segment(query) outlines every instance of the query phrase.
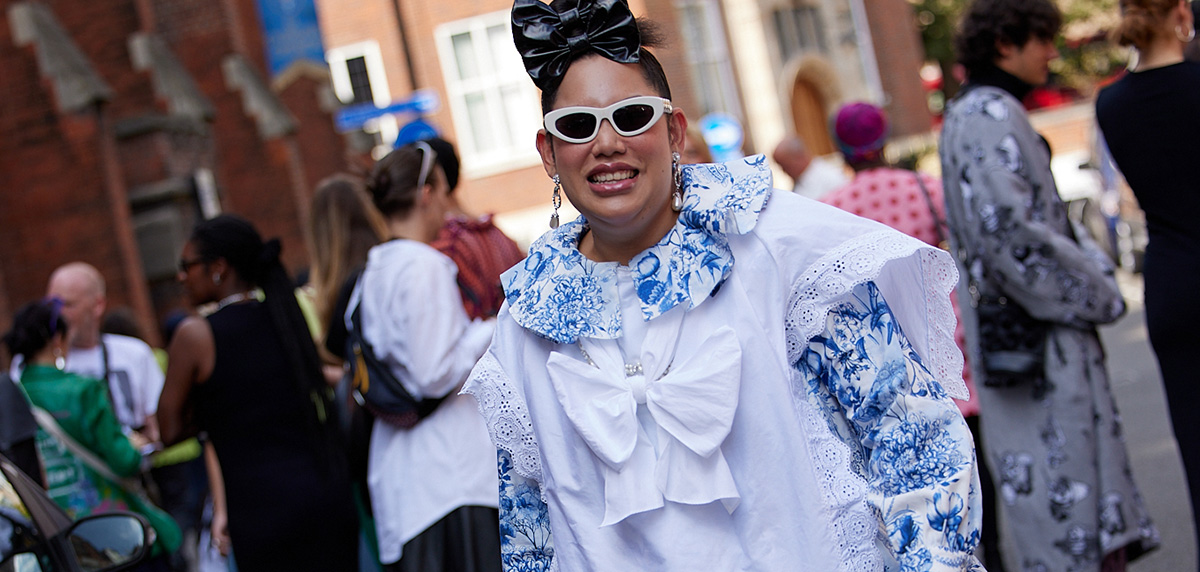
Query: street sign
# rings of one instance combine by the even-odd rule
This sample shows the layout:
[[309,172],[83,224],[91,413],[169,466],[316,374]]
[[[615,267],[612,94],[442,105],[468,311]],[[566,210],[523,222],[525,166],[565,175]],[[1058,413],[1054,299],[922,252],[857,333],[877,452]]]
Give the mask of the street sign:
[[360,129],[368,122],[383,116],[407,113],[413,113],[419,115],[428,113],[437,109],[440,103],[436,91],[428,89],[414,91],[409,98],[396,101],[389,105],[381,108],[372,103],[366,103],[345,107],[337,111],[334,118],[337,130],[341,132],[348,132]]
[[744,137],[744,132],[739,120],[727,114],[716,112],[703,116],[700,120],[699,126],[706,143],[708,144],[716,162],[724,162],[738,159],[744,156],[741,148]]

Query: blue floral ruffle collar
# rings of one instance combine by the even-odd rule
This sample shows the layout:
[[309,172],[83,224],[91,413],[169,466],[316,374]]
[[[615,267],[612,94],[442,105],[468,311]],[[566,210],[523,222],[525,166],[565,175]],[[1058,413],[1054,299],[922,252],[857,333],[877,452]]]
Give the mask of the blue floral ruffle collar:
[[[764,156],[758,155],[731,162],[683,166],[684,204],[675,226],[655,245],[631,259],[629,264],[646,321],[654,318],[686,301],[692,309],[708,298],[729,274],[735,261],[727,237],[752,231],[772,189],[771,173]],[[579,336],[604,339],[621,338],[621,317],[616,262],[598,263],[584,257],[577,248],[581,234],[588,226],[583,216],[545,234],[533,244],[527,258],[501,276],[511,314],[519,325],[557,343],[573,343]]]

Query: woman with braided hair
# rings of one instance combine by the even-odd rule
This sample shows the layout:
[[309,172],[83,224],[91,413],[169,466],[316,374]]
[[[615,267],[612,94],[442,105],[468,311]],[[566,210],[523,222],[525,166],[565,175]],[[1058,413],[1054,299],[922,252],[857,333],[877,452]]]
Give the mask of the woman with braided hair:
[[502,558],[507,570],[978,570],[973,552],[979,540],[978,485],[971,436],[950,397],[966,397],[949,298],[955,275],[950,255],[879,224],[787,192],[773,192],[767,159],[760,155],[721,164],[680,165],[688,119],[674,104],[664,70],[650,50],[656,39],[650,27],[634,18],[624,0],[517,0],[512,11],[513,40],[542,96],[544,126],[535,139],[557,203],[563,192],[583,216],[553,228],[530,247],[529,257],[502,276],[506,296],[492,344],[463,389],[476,397],[499,455]]
[[[206,318],[190,317],[180,324],[169,346],[169,365],[158,411],[162,439],[168,444],[203,431],[215,449],[223,477],[229,536],[239,570],[357,570],[357,527],[346,462],[330,391],[322,376],[317,353],[287,275],[280,262],[279,240],[264,242],[251,223],[234,215],[222,215],[197,225],[182,252],[178,277],[193,305],[216,305]],[[214,538],[224,538],[223,531],[215,531]]]

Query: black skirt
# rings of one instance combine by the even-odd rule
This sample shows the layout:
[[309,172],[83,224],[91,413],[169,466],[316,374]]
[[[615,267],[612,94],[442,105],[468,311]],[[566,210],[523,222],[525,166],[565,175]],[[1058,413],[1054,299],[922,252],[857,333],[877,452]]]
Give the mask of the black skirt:
[[499,521],[498,509],[478,506],[465,506],[456,509],[411,540],[404,544],[400,561],[383,566],[387,572],[501,572]]

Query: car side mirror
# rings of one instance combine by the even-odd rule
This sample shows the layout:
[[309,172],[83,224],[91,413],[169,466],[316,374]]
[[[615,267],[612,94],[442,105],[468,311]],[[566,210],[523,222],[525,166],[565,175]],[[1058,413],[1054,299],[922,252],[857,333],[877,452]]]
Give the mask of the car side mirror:
[[138,515],[126,513],[93,515],[78,520],[65,533],[67,543],[73,551],[80,570],[84,572],[107,572],[122,569],[145,558],[155,539],[155,533],[146,520]]

